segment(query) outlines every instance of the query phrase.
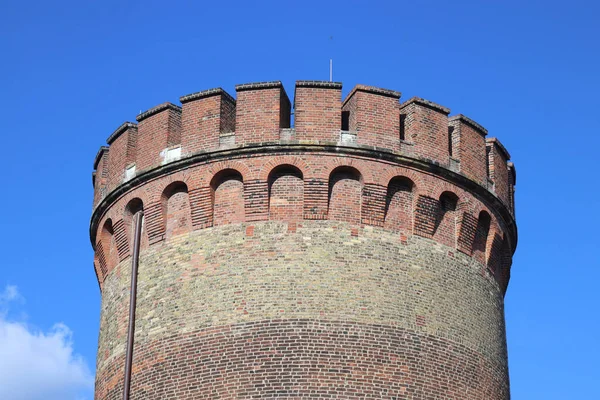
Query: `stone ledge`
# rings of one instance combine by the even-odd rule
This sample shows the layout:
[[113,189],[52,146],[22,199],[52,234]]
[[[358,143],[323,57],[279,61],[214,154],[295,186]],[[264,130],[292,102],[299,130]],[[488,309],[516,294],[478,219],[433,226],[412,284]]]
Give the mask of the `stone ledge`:
[[228,93],[224,89],[220,88],[215,88],[197,92],[183,96],[179,99],[182,104],[192,101],[200,99],[217,95],[223,95],[229,100],[235,103],[235,99]]
[[380,88],[366,85],[358,84],[352,90],[346,97],[342,103],[343,108],[347,102],[353,97],[355,93],[360,91],[362,92],[389,97],[397,99],[400,99],[401,95],[401,92],[396,91],[388,89]]
[[115,130],[107,139],[107,144],[110,144],[109,145],[113,142],[124,132],[128,129],[137,129],[137,124],[132,122],[125,122]]
[[266,82],[256,82],[252,83],[240,84],[236,85],[235,88],[236,92],[244,91],[249,90],[256,90],[276,88],[283,88],[282,81],[268,81]]
[[169,102],[166,102],[161,104],[146,111],[138,115],[136,118],[137,121],[140,122],[149,117],[161,112],[165,110],[172,110],[174,111],[181,112],[181,107]]
[[496,145],[501,152],[505,157],[508,160],[510,160],[510,155],[506,149],[503,145],[497,138],[493,137],[486,139],[486,144],[489,145]]
[[93,166],[93,170],[96,170],[99,164],[100,160],[104,153],[109,151],[109,147],[107,146],[101,146],[97,153],[95,157]]
[[418,104],[435,110],[441,112],[445,114],[450,114],[450,109],[448,108],[428,100],[418,97],[413,97],[400,105],[401,109],[409,105],[414,104]]
[[475,129],[484,136],[488,135],[488,130],[478,123],[462,114],[457,115],[449,118],[449,122],[458,121],[464,122],[465,123],[469,125]]
[[342,83],[340,82],[321,81],[313,80],[300,80],[296,81],[296,87],[319,88],[341,89],[342,87]]

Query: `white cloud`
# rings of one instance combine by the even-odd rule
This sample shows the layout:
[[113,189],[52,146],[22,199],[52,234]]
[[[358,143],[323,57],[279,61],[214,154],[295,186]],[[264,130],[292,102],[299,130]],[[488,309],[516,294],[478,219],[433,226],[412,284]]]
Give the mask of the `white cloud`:
[[7,285],[4,290],[4,291],[0,293],[0,307],[4,308],[10,301],[15,301],[13,300],[21,299],[21,297],[16,286],[12,285]]
[[0,399],[15,400],[75,400],[87,395],[91,396],[93,385],[93,377],[86,363],[81,356],[74,353],[72,335],[70,329],[60,322],[47,332],[37,330],[22,321],[12,321],[7,317],[11,302],[22,299],[16,286],[7,286],[0,294]]

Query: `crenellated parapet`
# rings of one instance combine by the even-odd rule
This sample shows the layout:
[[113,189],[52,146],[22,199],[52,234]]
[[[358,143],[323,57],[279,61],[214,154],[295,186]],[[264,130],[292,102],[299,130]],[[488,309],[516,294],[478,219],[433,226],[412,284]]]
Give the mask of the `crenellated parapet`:
[[129,122],[123,124],[108,137],[109,149],[104,149],[99,156],[103,164],[95,163],[96,176],[100,173],[104,178],[95,181],[95,205],[107,194],[125,182],[142,173],[180,159],[231,149],[272,144],[289,146],[332,145],[345,148],[372,149],[385,153],[429,162],[460,174],[491,191],[512,210],[514,186],[508,171],[509,154],[497,139],[486,139],[487,130],[471,119],[461,114],[449,117],[450,110],[430,101],[414,97],[400,104],[400,92],[357,84],[342,102],[341,97],[342,83],[315,81],[297,81],[293,107],[280,81],[243,84],[236,86],[237,100],[221,88],[207,90],[180,97],[181,107],[171,103],[164,103],[136,116],[137,124]]

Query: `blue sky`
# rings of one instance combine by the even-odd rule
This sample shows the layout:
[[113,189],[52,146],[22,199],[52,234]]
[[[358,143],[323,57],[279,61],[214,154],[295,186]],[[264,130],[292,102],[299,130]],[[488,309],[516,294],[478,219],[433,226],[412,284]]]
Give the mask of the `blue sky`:
[[[180,95],[220,86],[233,93],[235,83],[281,79],[291,97],[295,79],[328,79],[329,58],[334,57],[334,80],[344,82],[344,95],[358,82],[402,91],[404,100],[416,95],[440,103],[481,123],[508,148],[517,169],[516,201],[519,238],[506,305],[512,399],[598,399],[600,324],[597,283],[600,279],[598,151],[600,72],[600,6],[595,2],[452,1],[286,2],[101,1],[22,2],[3,0],[0,4],[0,131],[4,146],[0,167],[2,217],[0,235],[0,331],[5,343],[0,345],[0,385],[27,379],[29,394],[0,397],[20,399],[91,399],[101,299],[92,264],[93,256],[87,233],[92,201],[91,173],[94,155],[114,129],[140,112],[164,101],[177,102]],[[29,365],[5,356],[22,344]]]

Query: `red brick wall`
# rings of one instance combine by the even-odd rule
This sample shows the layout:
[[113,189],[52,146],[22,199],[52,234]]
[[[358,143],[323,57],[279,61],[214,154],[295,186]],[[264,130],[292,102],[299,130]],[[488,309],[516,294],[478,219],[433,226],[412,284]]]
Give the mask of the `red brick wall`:
[[163,215],[165,231],[165,238],[167,239],[180,234],[189,232],[192,229],[191,220],[189,198],[187,187],[184,183],[176,182],[167,187],[163,195]]
[[353,224],[361,224],[362,185],[359,172],[353,169],[343,167],[335,170],[330,176],[329,185],[329,200],[328,219],[343,221]]
[[233,172],[230,172],[223,176],[214,186],[214,200],[213,223],[216,226],[224,224],[243,222],[245,220],[244,209],[244,185],[240,175]]
[[218,149],[219,145],[219,137],[221,133],[232,132],[235,128],[235,100],[222,89],[218,88],[192,94],[184,96],[180,99],[182,103],[182,140],[181,138],[182,152],[185,154],[192,154],[202,151],[208,151]]
[[494,189],[499,198],[503,201],[505,205],[510,205],[511,201],[509,189],[509,176],[507,163],[509,156],[504,147],[497,138],[488,138],[486,144],[487,142],[489,161],[488,161],[489,175],[494,184]]
[[456,247],[457,232],[458,198],[454,193],[448,192],[443,192],[439,199],[437,211],[438,213],[436,221],[436,226],[434,234],[434,239],[439,242],[453,248]]
[[[165,239],[167,225],[178,226],[180,222],[165,222],[165,204],[161,198],[173,182],[182,181],[187,185],[189,197],[179,206],[189,208],[183,214],[189,215],[189,221],[177,233],[224,224],[281,219],[300,222],[304,219],[326,219],[343,221],[358,225],[382,226],[409,236],[413,234],[433,239],[467,254],[472,255],[480,209],[486,209],[495,221],[499,217],[490,208],[462,209],[459,204],[482,204],[461,188],[446,183],[442,185],[437,177],[409,170],[396,170],[388,164],[380,161],[345,157],[339,158],[327,153],[301,154],[286,158],[275,155],[247,158],[235,161],[202,165],[154,181],[145,190],[135,190],[111,207],[111,211],[103,220],[110,218],[116,222],[114,226],[120,261],[129,256],[132,240],[130,236],[132,216],[129,203],[144,202],[145,216],[145,226],[142,248]],[[439,199],[444,191],[458,196],[456,211],[442,211]],[[278,176],[285,168],[294,170],[294,176]],[[418,182],[409,193],[405,188],[410,182]],[[101,283],[104,278],[109,269],[98,276]],[[488,251],[488,257],[496,257]],[[243,170],[244,178],[238,173]]]
[[474,242],[472,248],[472,254],[474,258],[483,263],[486,263],[487,259],[487,252],[488,242],[491,220],[491,218],[487,212],[482,211],[479,216],[475,233]]
[[341,90],[342,86],[341,83],[317,81],[298,81],[296,84],[294,105],[295,111],[295,121],[296,139],[301,140],[312,140],[337,143],[339,139],[341,124]]
[[386,200],[385,227],[389,229],[396,229],[408,233],[412,233],[413,203],[414,199],[412,191],[413,187],[413,183],[409,179],[395,178],[389,183],[387,190]]
[[[181,97],[183,109],[169,103],[164,103],[139,115],[140,129],[133,123],[125,123],[108,140],[110,147],[106,169],[100,168],[105,178],[96,181],[96,192],[107,194],[123,182],[126,167],[135,163],[136,175],[163,164],[166,148],[181,144],[183,157],[202,152],[242,146],[253,143],[289,141],[318,141],[324,143],[339,143],[342,125],[341,84],[321,81],[297,81],[295,96],[295,129],[287,130],[281,137],[281,130],[290,126],[290,102],[280,81],[237,85],[238,97],[237,101],[220,88],[204,91]],[[483,186],[488,187],[488,177],[495,177],[494,185],[497,194],[509,207],[514,208],[512,175],[504,170],[508,155],[501,145],[497,145],[487,158],[485,147],[486,129],[462,114],[447,119],[448,109],[424,99],[413,98],[399,105],[400,93],[358,84],[344,101],[343,109],[348,115],[347,128],[356,134],[356,144],[344,140],[344,146],[375,147],[410,157],[430,160],[459,173]],[[320,219],[323,214],[314,208],[306,214]],[[95,204],[99,203],[103,196],[98,193],[95,197]],[[455,161],[449,165],[450,152]],[[260,211],[263,218],[267,211]]]
[[266,82],[262,83],[245,84],[236,86],[237,95],[238,99],[236,113],[236,144],[240,145],[263,142],[278,141],[281,128],[289,127],[289,103],[281,82]]
[[453,136],[454,142],[453,157],[460,161],[460,171],[466,176],[481,184],[485,184],[487,179],[487,170],[485,157],[480,157],[486,150],[485,137],[488,131],[472,120],[460,114],[460,115],[450,118],[449,124],[453,129]]
[[107,141],[110,146],[108,154],[108,164],[106,173],[107,187],[108,191],[112,190],[123,182],[125,169],[130,163],[134,162],[134,155],[136,150],[131,146],[137,142],[137,126],[131,123],[126,122],[119,127],[109,138]]
[[114,231],[112,222],[109,218],[103,225],[97,246],[96,257],[97,262],[101,276],[105,275],[117,265],[118,261],[116,243],[115,245]]
[[300,171],[295,168],[287,166],[283,166],[273,172],[269,178],[269,219],[274,220],[282,220],[295,222],[303,220],[304,198],[304,182]]
[[[508,382],[502,379],[503,371],[472,349],[449,340],[400,328],[364,325],[347,322],[317,322],[310,320],[285,321],[281,320],[245,324],[183,334],[139,347],[134,354],[134,365],[144,365],[143,369],[133,369],[131,400],[152,398],[203,399],[303,398],[320,399],[416,399],[505,400],[509,398]],[[121,372],[119,359],[97,377],[96,399],[114,400],[122,398],[122,384],[119,380],[110,382],[110,373]]]
[[357,131],[357,143],[363,145],[380,147],[380,148],[398,152],[400,144],[399,139],[400,132],[399,121],[399,103],[400,93],[389,90],[382,89],[361,85],[357,85],[347,97],[343,105],[343,111],[349,112],[349,131]]
[[448,135],[448,117],[449,109],[429,101],[415,97],[400,105],[400,113],[403,117],[404,123],[405,140],[413,145],[412,152],[416,155],[439,163],[443,165],[447,165],[449,160]]
[[108,151],[108,147],[102,146],[96,156],[94,164],[93,183],[94,181],[94,205],[98,203],[107,193],[106,184],[107,186],[108,170],[108,158],[109,160]]
[[151,168],[160,165],[162,161],[160,153],[168,147],[176,144],[180,144],[181,138],[181,108],[170,103],[164,103],[139,115],[136,119],[138,120],[138,133],[137,140],[138,146],[136,154],[136,171],[140,172]]

